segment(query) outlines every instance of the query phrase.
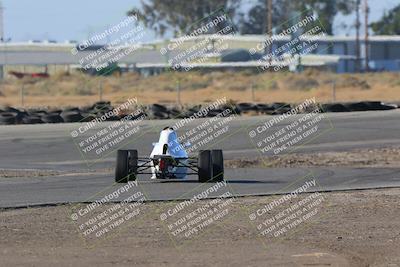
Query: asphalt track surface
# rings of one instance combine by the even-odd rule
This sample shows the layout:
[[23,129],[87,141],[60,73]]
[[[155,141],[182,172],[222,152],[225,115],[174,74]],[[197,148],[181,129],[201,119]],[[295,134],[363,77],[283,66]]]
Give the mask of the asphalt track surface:
[[[35,177],[0,178],[0,207],[18,207],[64,203],[90,202],[118,190],[122,184],[114,184],[112,169],[115,164],[115,150],[105,156],[89,160],[83,156],[73,141],[70,133],[80,127],[82,124],[56,124],[54,125],[21,125],[0,127],[0,169],[12,170],[16,169],[26,171],[35,170],[48,171],[50,175]],[[359,168],[343,167],[293,168],[258,168],[226,169],[226,183],[219,192],[209,192],[208,197],[213,197],[228,191],[235,196],[264,195],[290,192],[299,187],[307,181],[315,180],[318,185],[309,191],[324,191],[392,187],[400,186],[400,168]],[[305,153],[335,151],[345,151],[361,148],[375,148],[400,145],[400,109],[389,111],[341,113],[327,113],[325,118],[319,123],[319,132],[291,151]],[[125,194],[121,194],[112,201],[122,200],[139,190],[145,195],[147,200],[189,199],[213,186],[213,183],[199,184],[196,176],[191,176],[186,180],[172,180],[152,181],[146,175],[138,177],[138,184]],[[226,159],[251,157],[263,155],[267,163],[270,153],[260,154],[248,134],[254,127],[272,118],[271,116],[260,116],[258,117],[238,117],[229,123],[229,133],[215,143],[212,148],[222,148]],[[144,121],[140,123],[141,138],[133,138],[124,148],[138,149],[140,157],[148,155],[152,148],[152,142],[156,142],[160,131],[164,126],[172,125],[177,121],[164,120],[160,121]],[[270,127],[269,132],[277,132],[281,128],[304,115],[296,115],[276,126]],[[198,119],[189,126],[179,129],[178,134],[188,130],[195,125],[201,125],[206,119]],[[99,124],[91,130],[96,131],[110,125],[111,121]]]

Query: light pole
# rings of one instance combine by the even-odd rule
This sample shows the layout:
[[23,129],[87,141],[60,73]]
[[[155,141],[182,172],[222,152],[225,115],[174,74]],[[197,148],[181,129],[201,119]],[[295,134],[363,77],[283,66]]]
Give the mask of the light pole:
[[266,0],[267,2],[267,8],[268,12],[267,17],[268,21],[267,26],[268,45],[267,54],[269,54],[269,63],[271,64],[272,59],[270,54],[272,50],[272,0]]
[[[3,14],[4,9],[1,0],[0,1],[0,44],[3,44],[4,42],[4,31]],[[0,79],[1,81],[4,77],[4,65],[0,65]],[[5,51],[5,56],[7,52],[8,51]]]
[[369,31],[369,11],[368,0],[364,0],[364,4],[365,20],[365,71],[368,72],[369,70]]
[[359,72],[361,68],[360,67],[360,13],[359,9],[360,5],[360,0],[357,0],[356,3],[356,42],[356,48],[355,46],[356,52],[356,72]]
[[1,0],[0,1],[0,41],[1,43],[4,42],[4,23],[3,18],[4,20],[3,14],[4,10]]

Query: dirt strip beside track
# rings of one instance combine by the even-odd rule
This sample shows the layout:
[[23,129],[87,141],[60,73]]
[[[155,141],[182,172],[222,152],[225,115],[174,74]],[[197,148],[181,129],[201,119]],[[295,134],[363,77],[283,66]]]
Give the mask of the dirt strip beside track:
[[[7,266],[56,266],[80,266],[87,265],[108,266],[112,265],[133,266],[303,266],[307,265],[324,266],[400,266],[400,215],[398,204],[400,189],[382,189],[352,192],[323,193],[327,203],[320,210],[320,216],[310,219],[303,227],[291,234],[278,239],[260,238],[255,228],[250,224],[247,211],[257,209],[272,201],[274,197],[259,197],[239,198],[234,201],[229,211],[232,216],[217,226],[212,227],[196,238],[180,247],[176,247],[157,214],[170,203],[145,203],[147,216],[134,221],[110,238],[91,248],[87,248],[79,236],[78,231],[69,217],[70,207],[64,206],[0,211],[0,266]],[[207,203],[202,200],[195,205]]]

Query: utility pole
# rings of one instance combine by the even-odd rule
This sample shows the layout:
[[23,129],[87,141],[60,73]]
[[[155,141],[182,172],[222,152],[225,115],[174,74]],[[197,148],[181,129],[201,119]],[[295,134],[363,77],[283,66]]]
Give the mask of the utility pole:
[[177,98],[177,103],[179,107],[182,107],[181,100],[181,84],[179,79],[178,79],[176,84]]
[[0,1],[0,43],[3,43],[5,41],[4,36],[4,18],[3,14],[4,10],[1,0]]
[[24,91],[25,87],[25,85],[23,82],[20,90],[21,106],[24,107],[25,105],[24,97],[25,89]]
[[[266,0],[267,2],[267,20],[268,20],[267,24],[267,28],[268,44],[267,54],[271,55],[272,47],[272,0]],[[273,58],[269,57],[269,64],[271,64],[272,59]]]
[[[3,15],[4,9],[1,0],[0,1],[0,43],[1,45],[4,41],[5,43],[4,34],[4,19]],[[2,65],[0,65],[0,82],[4,77],[4,66]],[[5,56],[7,52],[8,51],[5,51]]]
[[356,0],[356,26],[355,24],[356,30],[356,45],[355,50],[356,48],[356,72],[360,72],[360,33],[360,14],[359,10],[360,4],[360,0]]
[[101,80],[99,83],[98,94],[99,92],[99,101],[103,101],[103,83]]
[[365,59],[365,71],[368,72],[369,70],[369,30],[369,11],[368,0],[364,0],[364,4],[365,20]]
[[251,92],[251,99],[254,104],[255,100],[255,96],[254,85],[254,81],[252,81],[250,85],[251,87],[250,86]]
[[268,14],[267,16],[268,18],[267,29],[269,37],[272,35],[272,0],[266,0],[267,2],[267,10]]

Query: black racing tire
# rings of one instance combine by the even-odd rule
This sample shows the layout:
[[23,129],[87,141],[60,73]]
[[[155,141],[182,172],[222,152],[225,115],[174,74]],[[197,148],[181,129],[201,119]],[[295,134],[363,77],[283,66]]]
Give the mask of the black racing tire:
[[215,117],[221,114],[224,110],[222,109],[212,109],[214,110],[209,110],[207,114],[207,117]]
[[111,116],[107,118],[106,121],[118,121],[122,118],[119,116]]
[[182,113],[181,111],[175,108],[171,108],[173,109],[169,110],[170,117],[173,119],[175,119],[179,118]]
[[156,112],[167,113],[168,111],[167,107],[163,105],[159,104],[155,104],[151,105],[150,109],[151,107],[151,109],[154,113]]
[[[189,118],[195,114],[196,113],[190,110],[186,110],[188,111],[183,111],[181,115],[180,114],[179,118]],[[198,118],[199,117],[204,117],[204,115],[203,114],[199,114]]]
[[387,105],[379,101],[365,101],[365,103],[369,108],[369,110],[389,110],[397,108],[395,106]]
[[47,112],[50,114],[61,114],[62,112],[62,110],[60,109],[52,109]]
[[256,105],[258,111],[263,112],[274,111],[274,107],[270,106],[272,105],[264,104],[261,103]]
[[16,108],[10,106],[6,106],[8,107],[5,107],[4,111],[7,112],[13,113],[17,113],[17,114],[21,111]]
[[40,124],[44,122],[42,120],[41,117],[37,116],[34,116],[28,115],[30,116],[27,116],[22,119],[22,123],[25,124]]
[[365,102],[352,102],[350,103],[345,103],[344,105],[348,110],[352,112],[361,111],[366,111],[371,110]]
[[48,112],[44,110],[38,110],[30,112],[29,111],[28,115],[33,116],[43,116],[48,114]]
[[85,106],[80,108],[82,114],[83,113],[93,113],[94,111],[93,106]]
[[134,181],[137,179],[138,161],[138,151],[136,150],[128,150],[129,169],[129,173],[128,180],[130,181]]
[[242,112],[251,111],[255,111],[257,109],[255,105],[251,103],[247,103],[243,102],[244,103],[239,103],[235,106]]
[[272,113],[274,115],[280,115],[285,113],[291,110],[291,108],[290,104],[282,102],[274,102],[276,103],[272,103],[271,106],[274,110]]
[[16,115],[14,113],[4,112],[0,114],[0,125],[11,125],[16,123]]
[[65,108],[63,111],[64,113],[71,112],[75,112],[79,113],[80,111],[81,110],[77,107],[67,107],[69,108]]
[[155,119],[161,119],[159,120],[167,119],[169,118],[169,114],[164,112],[152,112],[152,116],[150,117],[153,117]]
[[115,182],[120,183],[126,183],[131,180],[136,180],[137,169],[138,155],[137,150],[118,150],[117,153],[117,159],[115,173]]
[[93,112],[98,113],[104,114],[109,112],[113,110],[114,109],[110,106],[95,106],[93,110]]
[[20,112],[16,114],[16,123],[18,124],[23,123],[23,118],[24,118],[28,116],[29,116],[28,113],[24,111],[20,111]]
[[346,106],[341,103],[328,103],[326,104],[322,104],[321,107],[323,112],[348,112],[350,111]]
[[210,181],[211,181],[212,177],[213,166],[212,165],[212,158],[211,151],[209,150],[203,150],[199,152],[198,161],[198,180],[200,183],[204,183]]
[[84,119],[82,115],[78,112],[62,112],[61,115],[62,119],[63,117],[64,122],[79,122]]
[[126,150],[118,150],[117,153],[116,165],[115,174],[115,182],[120,183],[127,183],[128,181],[129,164],[128,157],[128,151]]
[[197,106],[193,106],[187,109],[187,111],[194,113],[195,113],[201,110],[202,106],[200,105],[195,105]]
[[271,107],[275,110],[277,110],[288,107],[289,106],[290,108],[290,105],[284,102],[275,102],[271,104]]
[[96,119],[97,117],[97,115],[95,114],[85,113],[81,113],[81,114],[83,118],[81,121],[82,122],[89,122]]
[[111,101],[98,101],[93,105],[100,106],[110,106],[111,105]]
[[223,154],[222,150],[212,150],[211,152],[213,171],[213,177],[212,181],[217,182],[222,182],[224,179],[224,165]]
[[62,117],[57,113],[51,113],[41,116],[41,120],[45,123],[63,123],[64,121]]

